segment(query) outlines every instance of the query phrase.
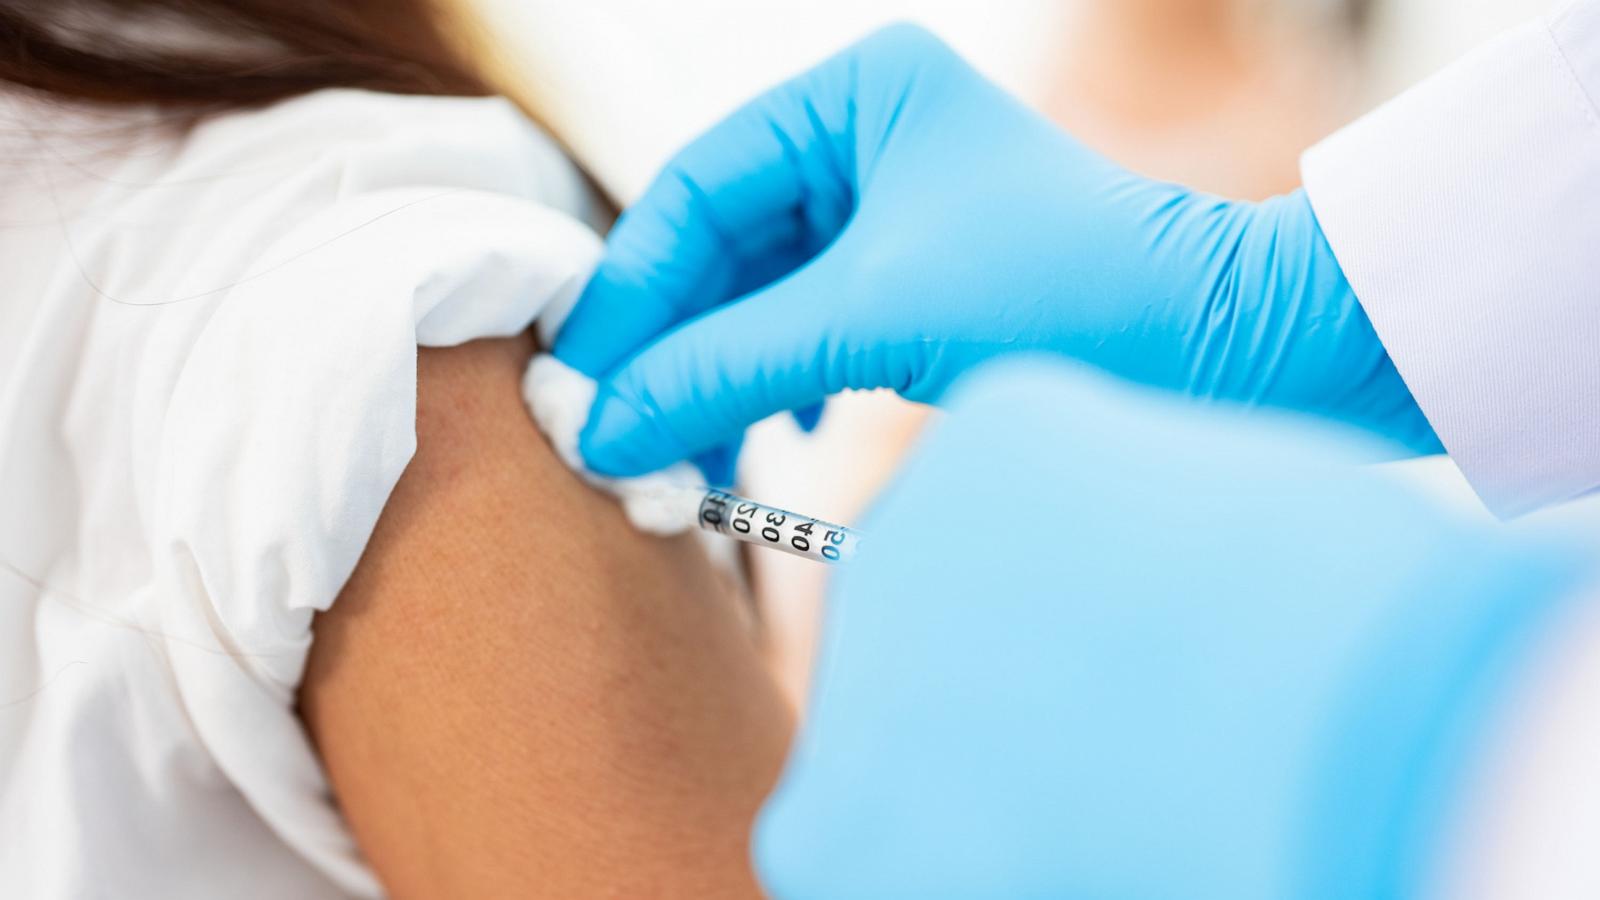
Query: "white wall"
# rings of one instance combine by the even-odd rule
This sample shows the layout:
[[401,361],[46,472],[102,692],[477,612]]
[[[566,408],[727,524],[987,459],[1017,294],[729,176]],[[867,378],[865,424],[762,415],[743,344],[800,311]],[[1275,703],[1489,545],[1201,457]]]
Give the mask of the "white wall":
[[1058,36],[1062,4],[1043,0],[992,0],[982,3],[951,0],[741,0],[477,0],[500,42],[514,52],[520,73],[534,83],[543,115],[619,200],[635,197],[662,161],[677,147],[762,88],[804,69],[880,25],[899,19],[918,21],[940,33],[988,74],[1020,93],[1029,94],[1039,86],[1048,52]]
[[1556,5],[1555,0],[1386,0],[1377,8],[1371,45],[1370,70],[1367,74],[1368,104],[1373,106],[1396,94],[1504,30],[1534,18]]
[[[1096,0],[669,0],[470,0],[483,9],[500,42],[511,48],[520,74],[534,83],[546,118],[620,201],[633,198],[670,152],[758,90],[803,69],[879,25],[898,19],[918,21],[937,31],[995,79],[1028,98],[1043,94],[1050,61],[1075,6]],[[1548,9],[1555,0],[1385,0],[1378,7],[1365,77],[1367,105],[1375,105],[1502,30]],[[1335,0],[1262,0],[1281,3],[1327,3]]]

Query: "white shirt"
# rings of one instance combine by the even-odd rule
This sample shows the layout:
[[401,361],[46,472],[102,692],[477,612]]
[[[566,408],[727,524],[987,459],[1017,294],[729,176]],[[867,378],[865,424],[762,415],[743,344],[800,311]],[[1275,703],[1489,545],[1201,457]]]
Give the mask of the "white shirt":
[[0,169],[0,897],[326,897],[380,893],[329,798],[323,774],[292,707],[318,611],[329,607],[354,566],[389,493],[414,450],[415,348],[519,332],[543,311],[559,319],[599,255],[584,185],[558,149],[503,100],[408,98],[333,90],[175,130],[150,110],[88,111],[17,96],[0,97],[5,164]]

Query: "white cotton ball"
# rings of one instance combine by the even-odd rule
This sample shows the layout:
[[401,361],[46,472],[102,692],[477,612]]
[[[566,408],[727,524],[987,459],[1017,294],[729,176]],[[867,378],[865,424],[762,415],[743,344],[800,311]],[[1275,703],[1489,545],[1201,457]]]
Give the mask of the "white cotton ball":
[[565,463],[589,482],[619,497],[631,524],[642,532],[663,535],[678,534],[692,527],[704,490],[698,470],[685,461],[658,472],[634,478],[619,479],[600,476],[585,469],[578,447],[579,434],[586,421],[596,393],[595,381],[546,353],[532,359],[523,379],[523,396],[535,421]]

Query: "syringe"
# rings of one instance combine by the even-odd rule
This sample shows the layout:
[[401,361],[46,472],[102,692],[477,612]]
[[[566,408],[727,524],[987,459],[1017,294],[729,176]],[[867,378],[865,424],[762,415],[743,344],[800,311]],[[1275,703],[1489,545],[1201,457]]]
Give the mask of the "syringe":
[[862,535],[849,527],[774,507],[718,489],[674,486],[668,494],[657,495],[658,502],[671,508],[670,520],[682,522],[691,514],[700,528],[758,546],[782,550],[790,554],[825,563],[840,563],[852,559],[859,547]]
[[699,506],[697,521],[700,527],[755,545],[779,549],[791,554],[822,562],[837,563],[848,561],[856,554],[861,542],[861,535],[849,527],[770,506],[722,490],[710,489],[705,494]]

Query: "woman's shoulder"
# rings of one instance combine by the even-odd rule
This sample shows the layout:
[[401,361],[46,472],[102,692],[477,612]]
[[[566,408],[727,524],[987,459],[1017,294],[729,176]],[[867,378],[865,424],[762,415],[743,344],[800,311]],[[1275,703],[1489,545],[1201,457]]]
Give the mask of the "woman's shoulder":
[[[92,458],[135,459],[138,478],[95,480],[93,490],[138,494],[138,506],[155,511],[139,525],[147,546],[185,547],[211,588],[190,608],[211,610],[204,623],[250,654],[243,663],[264,683],[294,684],[307,641],[310,612],[332,602],[413,450],[417,346],[446,346],[519,332],[568,308],[600,253],[599,237],[585,220],[594,203],[576,170],[551,139],[506,100],[410,97],[330,89],[264,107],[207,117],[178,133],[69,173],[96,187],[80,209],[40,211],[41,233],[52,237],[37,255],[43,289],[27,343],[71,346],[44,364],[62,384],[90,386],[107,407],[123,402],[129,384],[138,384],[142,401],[125,417],[89,416],[79,441]],[[178,573],[158,573],[164,597],[188,590]]]
[[[186,143],[195,168],[175,167],[168,176],[181,185],[193,174],[237,169],[271,173],[254,196],[240,183],[205,200],[210,214],[190,218],[184,244],[207,251],[182,256],[188,286],[167,296],[213,298],[212,308],[195,318],[163,416],[162,470],[155,482],[168,534],[240,587],[216,596],[216,617],[235,641],[257,653],[290,653],[280,665],[258,665],[266,679],[291,685],[297,677],[308,611],[329,605],[358,556],[396,480],[415,450],[416,349],[512,335],[565,313],[599,256],[600,240],[584,219],[591,202],[583,182],[557,145],[506,100],[407,97],[350,90],[330,90],[198,124]],[[295,572],[294,590],[267,596],[273,570]],[[251,510],[248,527],[237,512]]]
[[[0,394],[17,383],[31,399],[0,410],[0,431],[9,437],[0,489],[0,526],[37,530],[44,570],[140,626],[116,638],[132,659],[154,658],[143,670],[109,667],[103,700],[137,691],[179,723],[151,740],[195,742],[280,838],[352,891],[377,892],[328,802],[320,771],[295,717],[294,702],[316,612],[330,607],[351,574],[417,445],[418,348],[521,333],[537,318],[569,306],[600,253],[599,237],[582,220],[589,203],[582,180],[552,139],[503,99],[412,98],[332,89],[267,106],[186,122],[151,108],[82,109],[54,101],[0,102],[0,124],[15,123],[20,146],[6,156],[9,178],[0,184],[0,266],[8,280],[0,322]],[[84,630],[72,616],[56,618],[7,642],[68,649]]]

